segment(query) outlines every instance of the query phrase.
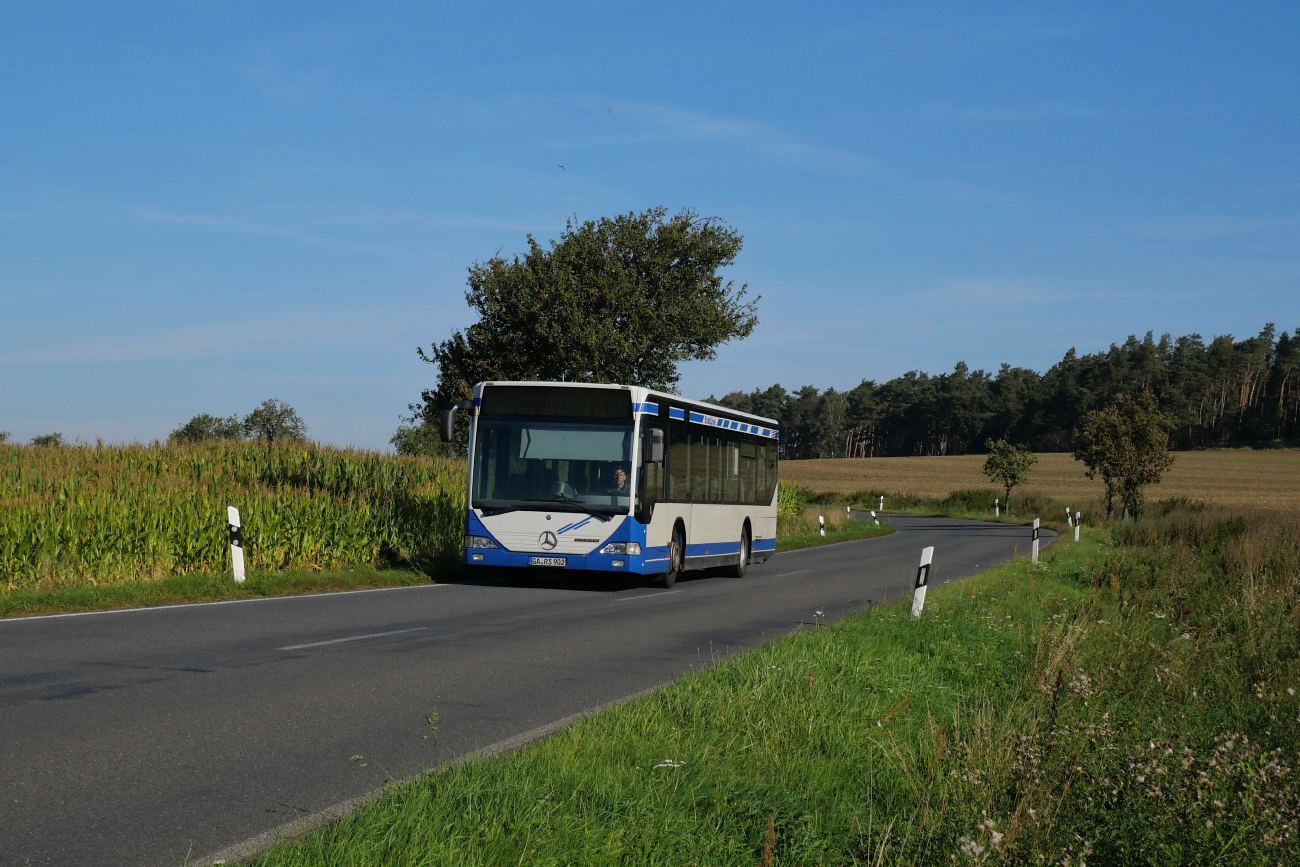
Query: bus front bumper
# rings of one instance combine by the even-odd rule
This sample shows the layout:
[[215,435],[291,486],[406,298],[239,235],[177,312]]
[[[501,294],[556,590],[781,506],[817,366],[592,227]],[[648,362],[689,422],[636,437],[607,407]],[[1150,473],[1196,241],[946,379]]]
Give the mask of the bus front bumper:
[[[555,555],[515,552],[499,548],[495,549],[467,549],[465,553],[465,564],[472,566],[489,566],[534,569],[555,569],[597,571],[638,574],[654,574],[666,571],[668,563],[666,548],[662,553],[651,550],[642,555],[607,555],[594,553],[583,555]],[[547,567],[533,565],[533,558],[563,556],[566,564],[562,567],[553,566]]]

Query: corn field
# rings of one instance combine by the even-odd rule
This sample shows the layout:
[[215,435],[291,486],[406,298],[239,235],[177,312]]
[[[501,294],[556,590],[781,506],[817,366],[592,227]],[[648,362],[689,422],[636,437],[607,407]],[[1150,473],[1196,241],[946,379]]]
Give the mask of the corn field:
[[225,572],[231,567],[225,508],[231,504],[241,511],[246,564],[251,570],[316,570],[354,565],[415,564],[459,552],[463,534],[465,481],[464,464],[310,445],[220,441],[193,445],[82,446],[73,448],[0,446],[0,591],[155,580],[176,574]]

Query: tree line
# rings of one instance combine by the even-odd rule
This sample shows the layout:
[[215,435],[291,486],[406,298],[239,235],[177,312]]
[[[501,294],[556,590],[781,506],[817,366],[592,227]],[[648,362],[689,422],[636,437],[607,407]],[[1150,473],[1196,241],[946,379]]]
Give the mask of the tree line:
[[711,402],[778,420],[782,426],[781,455],[782,459],[932,455],[954,455],[984,451],[986,441],[1005,441],[1038,451],[1059,452],[1076,450],[1076,432],[1087,414],[1110,405],[1122,397],[1135,399],[1147,392],[1172,423],[1169,444],[1174,449],[1291,443],[1300,437],[1300,328],[1290,335],[1269,323],[1256,337],[1240,340],[1225,334],[1206,342],[1200,334],[1154,339],[1151,332],[1103,351],[1080,356],[1073,347],[1045,373],[1004,364],[994,376],[959,362],[951,373],[932,375],[915,370],[882,383],[865,379],[851,391],[821,390],[811,384],[791,393],[778,384],[747,393],[737,390]]

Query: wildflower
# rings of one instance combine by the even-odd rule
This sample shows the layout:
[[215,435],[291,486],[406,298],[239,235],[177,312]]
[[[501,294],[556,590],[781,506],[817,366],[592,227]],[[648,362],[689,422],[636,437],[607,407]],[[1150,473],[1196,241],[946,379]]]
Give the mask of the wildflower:
[[655,769],[664,768],[678,768],[684,766],[685,762],[678,762],[667,758],[659,764],[654,766]]
[[1292,687],[1288,687],[1287,690],[1288,695],[1294,696],[1296,692],[1294,688]]
[[1180,637],[1180,638],[1185,640],[1189,640],[1191,639],[1191,635],[1190,634],[1185,632]]
[[960,840],[962,852],[970,857],[977,858],[983,853],[984,847],[974,840],[968,837],[962,836]]

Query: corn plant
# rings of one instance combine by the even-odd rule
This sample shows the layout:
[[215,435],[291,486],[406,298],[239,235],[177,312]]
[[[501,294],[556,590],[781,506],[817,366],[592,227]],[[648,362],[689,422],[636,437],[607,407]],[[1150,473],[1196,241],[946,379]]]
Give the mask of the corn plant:
[[158,579],[172,574],[224,571],[230,565],[225,506],[237,505],[243,518],[246,562],[251,570],[314,570],[354,565],[412,564],[458,553],[462,537],[465,485],[464,464],[297,443],[275,444],[219,441],[187,445],[81,446],[62,450],[0,446],[0,590]]

